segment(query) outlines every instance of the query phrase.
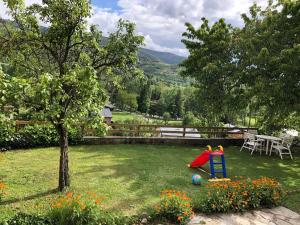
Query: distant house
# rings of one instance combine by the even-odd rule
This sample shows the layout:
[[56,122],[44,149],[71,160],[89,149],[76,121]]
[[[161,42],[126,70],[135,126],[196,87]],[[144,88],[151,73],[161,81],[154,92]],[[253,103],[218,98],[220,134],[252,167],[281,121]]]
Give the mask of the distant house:
[[112,112],[111,112],[114,108],[114,107],[111,103],[107,103],[102,110],[101,114],[104,118],[105,123],[110,124],[112,123]]

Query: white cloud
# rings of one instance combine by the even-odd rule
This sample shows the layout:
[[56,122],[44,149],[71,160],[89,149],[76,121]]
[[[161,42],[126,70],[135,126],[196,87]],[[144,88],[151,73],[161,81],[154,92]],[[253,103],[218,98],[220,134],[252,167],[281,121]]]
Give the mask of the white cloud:
[[112,11],[111,9],[101,8],[94,6],[92,10],[93,10],[93,16],[89,19],[89,23],[98,25],[101,31],[106,35],[111,32],[115,30],[118,20],[122,17],[117,13]]
[[[202,17],[206,17],[213,22],[222,17],[235,26],[240,26],[242,22],[240,15],[248,11],[249,7],[253,4],[253,0],[167,0],[118,0],[119,11],[113,11],[112,9],[93,7],[93,16],[89,19],[89,23],[98,25],[105,35],[115,30],[117,21],[121,18],[126,19],[136,23],[137,27],[137,32],[145,36],[145,42],[147,47],[155,50],[172,52],[182,55],[188,54],[181,42],[181,36],[185,29],[184,23],[189,22],[196,26],[200,25]],[[267,4],[268,0],[257,0],[258,4],[264,6]],[[6,11],[1,2],[0,3],[0,17]],[[26,0],[26,5],[36,2],[41,2],[41,0]]]
[[[0,17],[5,19],[9,19],[10,17],[8,13],[8,11],[5,4],[4,4],[2,0],[0,0]],[[25,5],[27,6],[31,5],[35,3],[40,3],[43,1],[41,0],[25,0]]]
[[[146,46],[154,50],[166,51],[183,55],[188,54],[181,42],[181,36],[185,29],[184,23],[189,22],[196,26],[200,25],[202,17],[206,17],[213,22],[221,18],[225,18],[227,21],[236,26],[240,26],[242,23],[240,16],[243,13],[248,12],[249,7],[253,4],[253,0],[166,0],[118,0],[118,6],[122,9],[116,12],[100,9],[94,10],[94,15],[91,20],[94,23],[98,24],[106,31],[112,31],[117,18],[123,18],[131,21],[137,23],[137,32],[143,34],[145,37]],[[267,0],[257,0],[258,4],[265,6],[267,4]]]

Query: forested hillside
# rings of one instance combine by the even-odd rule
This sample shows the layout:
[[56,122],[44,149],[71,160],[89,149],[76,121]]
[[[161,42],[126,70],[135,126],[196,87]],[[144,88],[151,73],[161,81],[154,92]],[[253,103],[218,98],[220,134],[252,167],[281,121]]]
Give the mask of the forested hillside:
[[182,62],[182,61],[186,58],[172,53],[167,52],[163,52],[151,50],[149,49],[141,48],[140,51],[141,54],[150,55],[158,59],[167,64],[177,65],[178,64]]
[[[188,80],[179,75],[179,66],[176,64],[170,64],[166,62],[174,62],[180,63],[183,58],[174,54],[162,52],[158,52],[147,49],[140,49],[139,54],[139,66],[144,72],[146,76],[150,77],[154,80],[159,81],[170,84],[184,84],[188,83]],[[168,58],[164,56],[168,56],[169,58]],[[170,59],[173,57],[174,57],[174,59]]]

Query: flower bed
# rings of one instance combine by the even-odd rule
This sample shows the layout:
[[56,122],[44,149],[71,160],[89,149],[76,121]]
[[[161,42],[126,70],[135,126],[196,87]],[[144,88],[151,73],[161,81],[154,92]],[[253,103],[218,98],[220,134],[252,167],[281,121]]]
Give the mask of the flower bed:
[[201,199],[195,198],[194,202],[194,206],[195,210],[200,211],[206,213],[223,212],[236,211],[244,211],[257,208],[264,207],[271,207],[279,205],[282,201],[285,195],[285,193],[280,184],[276,180],[264,177],[257,179],[253,180],[249,179],[245,179],[233,181],[225,182],[214,182],[210,183],[206,186],[209,190],[206,196]]
[[[279,205],[283,200],[285,193],[280,185],[276,180],[265,177],[253,180],[249,179],[234,180],[227,182],[212,182],[201,188],[200,191],[206,191],[206,195],[193,196],[193,201],[183,192],[175,190],[162,190],[159,203],[155,206],[155,210],[149,211],[150,216],[148,216],[146,222],[152,222],[178,224],[186,224],[193,216],[194,212],[211,213],[237,211],[243,211],[263,207],[271,207]],[[137,216],[129,217],[119,214],[103,211],[102,204],[103,198],[94,193],[82,193],[78,194],[69,192],[63,195],[59,195],[50,200],[49,209],[44,216],[34,215],[18,214],[3,224],[10,225],[39,225],[43,224],[56,225],[91,225],[95,224],[110,225],[115,225],[138,224],[145,218]],[[4,183],[0,183],[0,196],[5,187]]]
[[6,187],[5,183],[1,182],[0,183],[0,203],[2,199],[4,194],[4,191]]
[[173,190],[165,190],[161,192],[161,198],[160,202],[156,207],[157,210],[156,215],[158,217],[174,223],[184,224],[192,217],[193,213],[191,203],[191,199],[184,193],[179,191]]

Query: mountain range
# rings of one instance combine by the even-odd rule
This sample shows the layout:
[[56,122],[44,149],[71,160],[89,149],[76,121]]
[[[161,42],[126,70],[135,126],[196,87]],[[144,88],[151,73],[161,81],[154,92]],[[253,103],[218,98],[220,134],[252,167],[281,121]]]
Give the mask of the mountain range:
[[178,65],[186,58],[172,53],[156,51],[144,48],[141,48],[139,52],[139,67],[143,70],[145,75],[159,82],[160,81],[169,84],[184,84],[188,82],[188,80],[183,78],[179,74],[180,69]]
[[[145,48],[140,48],[138,55],[139,59],[138,66],[143,70],[145,75],[149,77],[158,82],[163,82],[169,84],[184,84],[188,83],[187,79],[182,78],[179,74],[180,69],[178,65],[186,58],[172,53],[156,51]],[[107,40],[107,37],[103,37],[102,43],[105,44]],[[41,26],[41,29],[48,29],[45,27]],[[15,26],[15,24],[12,25]],[[5,21],[8,22],[10,21]]]

